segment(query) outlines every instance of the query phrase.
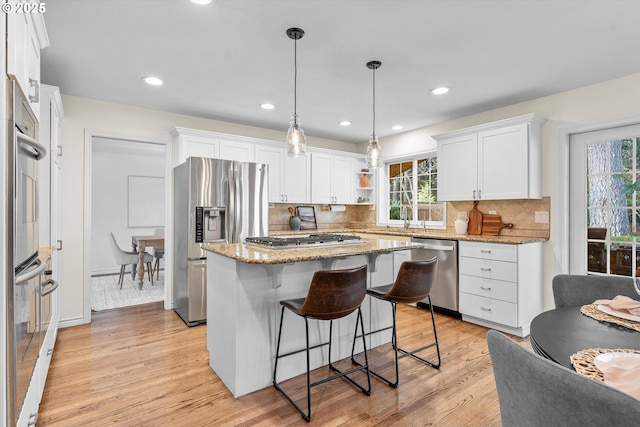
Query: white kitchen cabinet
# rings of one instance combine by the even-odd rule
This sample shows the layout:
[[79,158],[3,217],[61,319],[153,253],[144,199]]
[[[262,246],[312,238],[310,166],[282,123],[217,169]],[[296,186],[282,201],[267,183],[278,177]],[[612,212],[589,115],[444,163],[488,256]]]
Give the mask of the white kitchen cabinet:
[[352,192],[354,177],[352,170],[353,158],[324,153],[325,152],[313,152],[311,162],[311,191],[312,203],[323,204],[342,204],[355,203],[352,199]]
[[541,136],[542,126],[546,119],[535,114],[530,114],[434,136],[438,143],[438,156],[439,176],[438,201],[475,200],[530,199],[541,197]]
[[265,144],[258,144],[255,148],[255,152],[256,162],[269,164],[269,202],[300,203],[309,203],[311,199],[310,194],[310,155],[295,157],[288,156],[286,148],[281,144],[277,145]]
[[219,140],[219,159],[232,160],[243,162],[255,162],[255,144],[250,142]]
[[196,130],[177,127],[171,132],[173,138],[174,166],[185,162],[188,157],[220,158],[220,141],[214,137],[210,132]]
[[520,245],[459,241],[459,308],[463,320],[523,337],[529,334],[530,323],[535,316],[543,311],[542,258],[542,242],[537,242]]
[[[43,3],[11,0],[7,2],[14,12],[4,14],[7,19],[7,74],[14,77],[25,97],[29,101],[29,105],[38,120],[40,116],[40,50],[50,45],[44,22],[42,7],[47,6]],[[25,13],[16,12],[21,9],[33,11],[35,7],[35,12]]]

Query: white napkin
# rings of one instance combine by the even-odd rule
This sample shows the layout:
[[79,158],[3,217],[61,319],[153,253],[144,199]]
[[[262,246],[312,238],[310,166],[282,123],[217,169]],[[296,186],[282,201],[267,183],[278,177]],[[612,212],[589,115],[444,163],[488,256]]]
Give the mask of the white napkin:
[[636,316],[640,316],[640,302],[626,296],[618,295],[611,300],[603,299],[594,301],[594,304],[599,305],[603,305],[620,312],[625,313],[631,314]]
[[[610,386],[618,389],[640,400],[640,358],[635,354],[616,353],[612,355],[619,357],[598,357],[594,360],[594,364],[604,375],[604,382]],[[602,356],[609,356],[608,353]]]

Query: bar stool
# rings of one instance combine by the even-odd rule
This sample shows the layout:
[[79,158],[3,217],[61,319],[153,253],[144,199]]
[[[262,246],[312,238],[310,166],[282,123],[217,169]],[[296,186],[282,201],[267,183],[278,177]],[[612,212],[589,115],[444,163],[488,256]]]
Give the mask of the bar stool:
[[[282,306],[273,378],[273,385],[295,408],[308,423],[311,419],[311,403],[310,388],[337,378],[343,378],[368,396],[371,391],[371,383],[369,373],[363,320],[360,306],[366,295],[367,279],[367,265],[356,268],[339,270],[319,270],[314,273],[306,298],[279,301]],[[358,323],[362,332],[362,340],[364,351],[365,363],[349,370],[340,371],[332,364],[331,357],[332,330],[333,320],[345,317],[357,310],[358,314],[356,324],[353,347],[358,336]],[[300,353],[306,350],[306,361],[307,413],[304,412],[280,386],[277,381],[278,359]],[[297,315],[304,318],[306,334],[306,348],[280,355],[280,346],[285,308]],[[329,344],[328,354],[329,368],[337,374],[310,384],[310,350]],[[309,338],[309,319],[330,320],[328,343],[316,344],[310,347]],[[366,370],[368,386],[366,389],[347,376],[362,369]]]
[[[370,373],[394,388],[397,388],[399,380],[398,359],[402,357],[409,356],[436,369],[440,368],[441,360],[432,303],[431,303],[430,292],[434,284],[437,270],[437,257],[423,261],[405,261],[401,265],[394,283],[378,287],[368,289],[366,294],[381,300],[387,301],[391,304],[393,320],[392,326],[373,331],[366,335],[392,329],[392,335],[391,344],[394,350],[395,358],[395,381],[390,380],[371,370]],[[432,325],[435,341],[416,350],[408,351],[398,347],[396,323],[396,307],[397,303],[408,304],[424,300],[428,299]],[[414,354],[435,346],[437,354],[437,363],[426,360]],[[352,354],[352,363],[359,365],[355,360]]]

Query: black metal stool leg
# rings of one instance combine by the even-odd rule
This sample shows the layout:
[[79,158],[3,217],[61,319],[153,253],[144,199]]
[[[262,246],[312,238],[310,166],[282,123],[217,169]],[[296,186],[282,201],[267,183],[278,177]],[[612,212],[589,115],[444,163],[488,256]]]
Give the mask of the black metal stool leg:
[[277,345],[276,356],[274,365],[273,384],[276,389],[289,401],[300,414],[305,421],[310,422],[311,417],[310,380],[310,370],[309,345],[308,322],[306,317],[305,319],[306,339],[306,356],[307,370],[306,374],[307,392],[307,397],[308,413],[305,413],[293,400],[280,386],[277,381],[277,367],[280,356],[279,352],[282,332],[284,313],[285,307],[282,307],[280,323]]

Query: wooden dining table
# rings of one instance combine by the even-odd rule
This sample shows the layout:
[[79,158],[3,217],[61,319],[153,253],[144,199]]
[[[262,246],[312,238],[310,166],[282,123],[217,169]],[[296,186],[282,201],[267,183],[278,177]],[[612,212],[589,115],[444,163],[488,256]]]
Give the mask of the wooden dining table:
[[157,250],[161,250],[164,249],[164,236],[152,235],[137,235],[132,237],[132,244],[133,250],[139,252],[139,260],[136,268],[132,269],[132,278],[135,278],[135,274],[137,270],[138,275],[140,290],[143,286],[144,274],[144,256],[146,247],[153,247]]
[[534,318],[530,327],[530,339],[532,347],[536,353],[570,369],[574,369],[571,360],[571,355],[583,350],[594,348],[621,349],[629,349],[640,350],[640,332],[618,325],[597,320],[582,314],[579,307],[563,307],[543,312]]

